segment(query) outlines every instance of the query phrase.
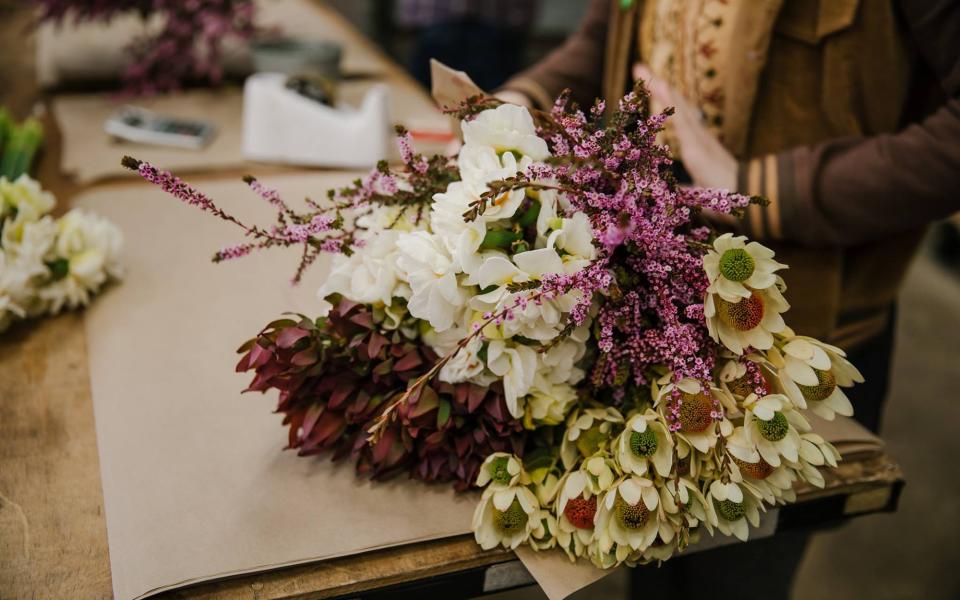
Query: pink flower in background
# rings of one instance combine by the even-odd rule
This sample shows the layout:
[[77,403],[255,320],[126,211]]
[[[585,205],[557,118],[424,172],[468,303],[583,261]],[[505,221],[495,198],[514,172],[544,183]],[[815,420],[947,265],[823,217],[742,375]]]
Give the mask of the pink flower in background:
[[62,22],[108,22],[118,15],[134,13],[145,19],[159,14],[164,23],[158,33],[135,40],[130,49],[133,57],[121,75],[126,91],[140,96],[177,90],[187,81],[202,80],[217,83],[222,79],[221,50],[224,40],[234,37],[238,39],[249,39],[257,30],[254,24],[255,7],[253,0],[155,0],[125,1],[91,0],[37,0],[36,4],[41,7],[40,21]]

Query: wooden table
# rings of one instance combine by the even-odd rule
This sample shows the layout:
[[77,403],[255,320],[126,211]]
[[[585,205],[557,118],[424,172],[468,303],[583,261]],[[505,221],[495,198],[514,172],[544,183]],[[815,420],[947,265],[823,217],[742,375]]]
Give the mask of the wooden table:
[[[0,598],[109,598],[113,594],[84,333],[80,314],[67,314],[54,318],[19,324],[0,339]],[[512,552],[499,551],[482,552],[468,535],[195,586],[165,594],[168,598],[231,599],[327,598],[356,595],[386,597],[398,589],[409,591],[411,586],[428,586],[432,592],[463,596],[527,581]],[[882,455],[865,460],[845,463],[829,475],[825,490],[802,489],[800,503],[780,510],[780,529],[814,526],[845,517],[894,508],[902,481],[901,470],[889,457]],[[0,102],[22,117],[45,96],[33,85],[32,48],[25,35],[31,17],[24,11],[0,12],[0,57]],[[70,199],[83,189],[59,175],[59,132],[49,116],[44,117],[47,147],[37,170],[40,181],[60,198],[59,213],[68,208]],[[496,578],[483,579],[491,565],[498,569]]]

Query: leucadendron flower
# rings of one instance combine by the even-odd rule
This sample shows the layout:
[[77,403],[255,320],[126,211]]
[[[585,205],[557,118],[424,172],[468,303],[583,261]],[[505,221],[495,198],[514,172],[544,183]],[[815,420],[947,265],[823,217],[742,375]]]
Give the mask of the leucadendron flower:
[[600,458],[600,463],[592,465],[600,474],[596,475],[582,466],[580,470],[569,472],[560,480],[558,496],[554,507],[557,518],[557,537],[559,546],[565,551],[571,560],[583,555],[587,546],[592,542],[594,527],[594,520],[597,508],[597,495],[611,486],[614,480],[614,473]]
[[787,397],[782,394],[770,394],[762,398],[752,395],[745,400],[744,433],[747,443],[755,447],[764,461],[774,467],[779,466],[782,458],[790,462],[797,462],[800,443],[800,432],[807,432],[811,426],[798,411],[794,410]]
[[475,511],[472,526],[477,543],[486,551],[499,545],[509,549],[514,549],[522,543],[528,541],[531,535],[542,528],[542,520],[540,516],[540,505],[534,493],[523,485],[499,489],[487,488]]
[[689,447],[703,454],[707,453],[716,445],[718,433],[726,434],[732,430],[732,425],[723,415],[719,397],[723,392],[717,388],[708,388],[694,378],[684,378],[674,383],[670,381],[672,375],[668,374],[659,381],[655,391],[654,407],[659,413],[664,422],[669,423],[679,439]]
[[776,277],[776,283],[762,290],[751,290],[747,297],[740,297],[734,302],[725,299],[715,292],[707,292],[704,304],[704,314],[710,336],[735,354],[740,355],[748,348],[766,350],[773,346],[774,334],[782,332],[786,326],[781,313],[788,311],[789,305],[781,292],[786,288],[781,278]]
[[613,429],[623,423],[623,417],[619,411],[611,407],[605,408],[588,408],[571,413],[568,418],[567,429],[563,437],[560,453],[564,467],[568,469],[573,468],[579,458],[590,458],[599,451],[609,448],[618,432]]
[[520,459],[513,455],[501,452],[495,452],[486,458],[482,464],[477,477],[476,483],[477,487],[487,487],[492,490],[502,490],[517,486],[524,476],[523,465]]
[[749,298],[754,290],[763,290],[774,286],[776,282],[775,272],[788,267],[772,259],[774,255],[773,251],[756,242],[747,242],[746,236],[734,236],[731,232],[718,236],[713,244],[713,249],[703,256],[703,264],[710,282],[709,292],[714,293],[727,302],[735,303],[742,299]]
[[601,551],[608,552],[615,548],[617,560],[623,561],[634,551],[643,551],[650,547],[660,532],[660,496],[653,482],[649,479],[636,476],[628,476],[617,483],[601,498],[596,519],[596,531]]
[[745,493],[739,484],[731,482],[725,484],[719,481],[714,481],[709,487],[706,495],[707,507],[714,525],[725,535],[732,535],[742,541],[746,541],[749,537],[749,526],[759,527],[760,510],[764,507],[751,493]]
[[660,416],[652,410],[648,409],[645,413],[633,415],[627,422],[617,441],[616,450],[616,459],[622,470],[627,474],[645,475],[651,468],[662,477],[668,477],[671,471],[673,459],[673,438]]
[[833,420],[837,414],[851,417],[854,408],[841,388],[864,382],[863,376],[846,358],[845,354],[841,349],[808,337],[797,336],[788,328],[782,333],[782,342],[766,354],[776,370],[784,392],[798,408],[809,408],[817,415],[828,420]]

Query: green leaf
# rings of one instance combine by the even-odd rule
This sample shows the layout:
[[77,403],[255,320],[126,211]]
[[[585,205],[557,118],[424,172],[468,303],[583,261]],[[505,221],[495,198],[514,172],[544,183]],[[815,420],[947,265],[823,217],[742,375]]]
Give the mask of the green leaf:
[[491,229],[486,234],[481,244],[480,248],[490,250],[505,250],[514,242],[521,239],[521,234],[507,229]]
[[69,273],[69,259],[59,258],[52,261],[45,263],[51,273],[51,277],[53,281],[58,281],[66,277]]
[[449,419],[451,412],[451,405],[449,401],[445,399],[441,399],[440,402],[437,417],[437,425],[438,429],[442,429]]
[[518,222],[521,227],[527,227],[535,224],[541,210],[541,203],[535,199],[529,207],[520,217]]

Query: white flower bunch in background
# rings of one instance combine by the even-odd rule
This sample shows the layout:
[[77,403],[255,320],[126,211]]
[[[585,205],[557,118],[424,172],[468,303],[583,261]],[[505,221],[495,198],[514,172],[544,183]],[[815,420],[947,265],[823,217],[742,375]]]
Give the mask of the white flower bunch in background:
[[106,220],[79,209],[75,209],[56,220],[49,214],[56,203],[53,195],[43,190],[38,183],[27,175],[21,175],[14,182],[0,176],[0,331],[4,330],[15,320],[56,313],[85,306],[107,281],[122,276],[119,259],[122,237],[118,229]]

